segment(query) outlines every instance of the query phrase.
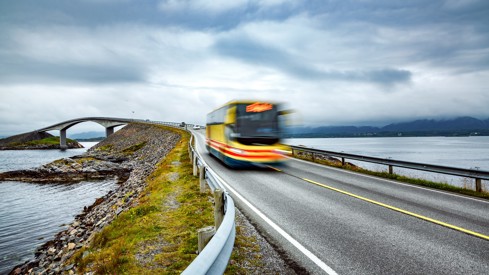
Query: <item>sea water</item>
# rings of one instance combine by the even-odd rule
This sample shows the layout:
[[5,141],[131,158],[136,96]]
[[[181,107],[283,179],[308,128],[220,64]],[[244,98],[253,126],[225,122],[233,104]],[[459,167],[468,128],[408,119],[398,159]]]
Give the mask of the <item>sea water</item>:
[[[39,184],[10,181],[0,182],[0,274],[6,274],[11,271],[13,267],[33,258],[35,249],[54,237],[56,233],[67,228],[66,224],[71,223],[76,215],[82,213],[83,207],[93,204],[96,198],[103,196],[111,190],[116,188],[117,184],[112,181],[102,181],[82,182],[71,184],[51,184],[47,183]],[[86,148],[62,150],[12,150],[0,151],[0,172],[7,171],[33,168],[55,160],[81,154],[96,143],[82,143]]]
[[[317,149],[361,155],[373,157],[390,159],[446,166],[469,169],[476,169],[489,171],[489,136],[472,136],[470,137],[391,137],[375,138],[371,137],[367,138],[312,138],[286,139],[282,142],[292,145],[301,145]],[[400,174],[412,177],[417,177],[435,181],[447,183],[461,187],[474,188],[475,180],[471,179],[419,171],[410,169],[394,168],[394,172]],[[351,160],[346,160],[352,163],[371,170],[380,171],[386,171],[388,166]],[[483,185],[486,191],[489,189],[488,183],[483,180]]]

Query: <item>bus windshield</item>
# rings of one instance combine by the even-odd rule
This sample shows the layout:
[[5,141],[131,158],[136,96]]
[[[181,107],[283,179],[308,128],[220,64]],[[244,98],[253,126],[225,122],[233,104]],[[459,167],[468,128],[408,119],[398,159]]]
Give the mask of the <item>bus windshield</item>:
[[237,137],[237,141],[243,144],[251,145],[252,144],[273,144],[279,141],[279,134],[278,117],[277,106],[269,103],[255,103],[251,104],[236,104],[236,125],[235,132]]

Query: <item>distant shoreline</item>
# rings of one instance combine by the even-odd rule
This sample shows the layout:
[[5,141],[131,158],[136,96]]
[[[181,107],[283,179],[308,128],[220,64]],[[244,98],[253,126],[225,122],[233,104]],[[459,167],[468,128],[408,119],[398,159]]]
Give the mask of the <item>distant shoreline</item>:
[[75,139],[76,141],[81,142],[99,142],[105,139],[105,137],[98,137],[94,138],[85,138]]
[[423,133],[415,132],[389,132],[367,133],[356,133],[352,134],[348,133],[304,133],[284,134],[282,138],[359,138],[382,137],[461,137],[484,136],[489,136],[489,130],[486,130],[478,132],[473,131],[467,132],[421,132]]

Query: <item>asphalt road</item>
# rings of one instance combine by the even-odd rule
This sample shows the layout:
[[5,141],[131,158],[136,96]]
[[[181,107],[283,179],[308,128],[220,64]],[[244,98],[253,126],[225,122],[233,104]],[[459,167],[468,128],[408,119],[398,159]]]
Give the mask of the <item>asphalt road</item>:
[[293,260],[310,272],[316,274],[489,274],[489,234],[489,202],[358,174],[292,159],[278,170],[231,170],[207,154],[204,144],[205,138],[202,131],[196,131],[198,149],[208,163],[229,185],[229,190],[239,208],[245,212],[269,238]]

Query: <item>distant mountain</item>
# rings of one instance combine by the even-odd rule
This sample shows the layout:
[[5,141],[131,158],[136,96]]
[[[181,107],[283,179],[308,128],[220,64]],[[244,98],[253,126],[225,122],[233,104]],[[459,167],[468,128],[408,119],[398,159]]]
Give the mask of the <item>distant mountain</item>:
[[468,130],[472,130],[489,129],[489,125],[488,120],[481,120],[470,117],[460,117],[455,119],[449,120],[442,120],[438,121],[434,120],[418,120],[411,122],[392,124],[385,126],[380,129],[383,131],[404,131],[402,132],[411,131],[449,131]]
[[286,130],[285,137],[340,137],[385,136],[457,136],[480,135],[489,135],[489,119],[481,120],[470,117],[460,117],[455,119],[443,120],[430,120],[426,119],[407,122],[390,124],[383,127],[361,126],[363,127],[349,126],[325,126],[313,128],[309,127],[300,127],[290,128]]
[[89,132],[85,132],[69,135],[68,133],[68,137],[72,139],[77,139],[75,140],[83,139],[104,138],[105,138],[106,135],[105,132],[91,131]]

